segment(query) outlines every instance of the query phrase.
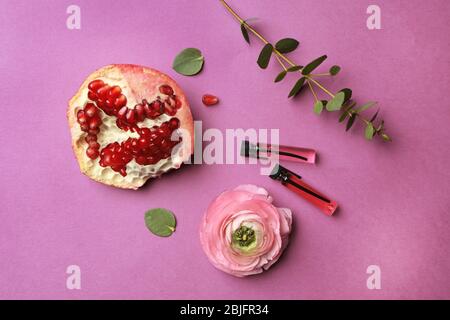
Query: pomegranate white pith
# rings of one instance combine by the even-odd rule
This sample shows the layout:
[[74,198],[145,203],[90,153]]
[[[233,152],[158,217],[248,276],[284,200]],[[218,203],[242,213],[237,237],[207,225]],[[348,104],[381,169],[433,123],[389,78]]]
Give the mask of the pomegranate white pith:
[[[68,117],[72,138],[72,144],[82,172],[91,178],[102,183],[126,189],[136,189],[143,185],[149,178],[156,177],[172,169],[179,168],[183,162],[189,158],[193,151],[194,127],[189,105],[181,89],[170,77],[156,70],[136,65],[110,65],[96,71],[87,78],[77,93],[69,102]],[[177,131],[181,138],[180,142],[170,142],[168,138],[173,131]],[[117,159],[123,159],[124,165],[120,166]]]

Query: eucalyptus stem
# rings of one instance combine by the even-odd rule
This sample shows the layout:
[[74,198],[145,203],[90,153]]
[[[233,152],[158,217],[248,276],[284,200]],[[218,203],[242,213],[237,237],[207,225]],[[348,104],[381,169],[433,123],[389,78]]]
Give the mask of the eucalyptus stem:
[[276,59],[282,67],[284,70],[285,71],[289,70],[288,69],[281,60],[279,56],[277,55],[275,55]]
[[332,98],[336,97],[335,96],[335,94],[334,94],[327,89],[320,83],[316,80],[310,77],[308,77],[308,80],[312,82],[327,94]]
[[316,102],[320,100],[319,99],[312,85],[311,86],[310,78],[309,80],[308,78],[307,83],[313,95]]
[[[319,73],[315,74],[310,73],[328,57],[324,56],[317,59],[305,67],[300,67],[283,53],[274,46],[262,35],[237,14],[228,4],[225,0],[219,0],[227,10],[240,24],[244,28],[246,39],[249,43],[247,29],[268,47],[272,45],[272,50],[276,59],[285,72],[275,82],[281,81],[290,68],[292,68],[302,74],[302,78],[296,83],[289,96],[294,96],[299,93],[305,81],[308,85],[309,89],[313,95],[316,102],[320,101],[318,96],[314,89],[313,84],[319,88],[332,99],[329,103],[333,104],[328,111],[340,110],[343,105],[348,102],[343,100],[344,93],[341,91],[335,94],[325,87],[313,77],[335,76],[340,70],[340,66],[335,66],[327,73]],[[351,109],[357,104],[355,103],[343,111],[343,115],[351,117],[347,126],[347,130],[352,126],[355,119],[357,118],[368,126],[366,129],[366,138],[371,139],[376,134],[381,135],[385,141],[391,141],[391,139],[384,131],[384,121],[382,121],[378,129],[374,129],[374,121],[379,112],[376,113],[372,120],[367,120],[357,111]],[[298,43],[295,39],[283,39],[286,40],[295,40],[296,44],[294,49],[285,52],[294,51]],[[267,63],[260,67],[264,68],[267,67]],[[286,67],[285,62],[291,67]],[[343,89],[351,91],[349,89]],[[271,53],[270,49],[268,52]]]

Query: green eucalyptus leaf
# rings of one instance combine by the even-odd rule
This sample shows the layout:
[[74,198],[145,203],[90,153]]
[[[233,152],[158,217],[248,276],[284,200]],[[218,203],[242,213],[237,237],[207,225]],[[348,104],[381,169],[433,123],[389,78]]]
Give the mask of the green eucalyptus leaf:
[[356,109],[355,112],[359,114],[360,113],[361,113],[366,110],[372,107],[378,103],[376,102],[369,102]]
[[370,122],[369,122],[366,127],[365,132],[365,136],[367,140],[372,140],[374,135],[375,131],[373,124]]
[[320,115],[324,108],[324,105],[322,101],[320,100],[316,102],[314,106],[314,111],[316,114]]
[[298,47],[299,43],[296,39],[289,38],[285,38],[277,42],[275,45],[276,50],[280,52],[281,53],[288,53],[293,51]]
[[344,109],[342,114],[341,115],[339,119],[339,122],[343,122],[347,117],[353,113],[355,113],[354,109],[353,111],[352,109],[356,106],[356,102],[350,100],[345,103],[348,104]]
[[273,46],[270,44],[266,44],[261,51],[257,61],[257,62],[261,69],[266,69],[269,63],[273,50]]
[[202,69],[204,62],[204,58],[202,55],[201,51],[195,48],[188,48],[183,50],[176,56],[172,66],[175,71],[183,75],[190,76],[198,74]]
[[352,113],[348,120],[346,127],[346,131],[350,130],[350,129],[353,125],[357,116],[356,115],[355,113]]
[[377,111],[369,121],[369,122],[373,122],[377,117],[379,113],[379,110],[377,110]]
[[336,94],[333,99],[330,100],[327,105],[326,108],[328,111],[336,111],[341,109],[344,102],[345,96],[346,95],[342,92],[340,92]]
[[302,89],[305,83],[306,79],[305,77],[301,77],[296,83],[290,92],[288,97],[290,98],[293,97],[297,96]]
[[160,208],[156,208],[148,211],[145,214],[145,222],[148,229],[155,235],[163,237],[167,237],[171,235],[175,230],[176,225],[176,221],[174,216],[172,212],[168,210]]
[[250,44],[250,40],[249,36],[248,31],[244,23],[242,23],[241,26],[241,31],[244,38],[246,42]]
[[297,65],[298,66],[293,66],[289,68],[288,67],[288,72],[295,72],[300,70],[304,67],[303,66]]
[[329,71],[332,76],[334,76],[338,74],[341,70],[341,67],[337,65],[335,65],[331,67]]
[[344,121],[345,121],[345,120],[349,115],[349,113],[345,111],[341,114],[341,115],[339,119],[339,121],[340,123]]
[[352,90],[348,88],[345,88],[341,90],[338,92],[343,92],[345,94],[345,98],[344,101],[346,102],[350,100],[352,96]]
[[324,62],[327,58],[327,54],[316,59],[308,64],[303,68],[302,73],[304,75],[308,75]]
[[274,81],[275,83],[279,82],[283,80],[287,74],[287,72],[288,71],[284,70],[278,74]]

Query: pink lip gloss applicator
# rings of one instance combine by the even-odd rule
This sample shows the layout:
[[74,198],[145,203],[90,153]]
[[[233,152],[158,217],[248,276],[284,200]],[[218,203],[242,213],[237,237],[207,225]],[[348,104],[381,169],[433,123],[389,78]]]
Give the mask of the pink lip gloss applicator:
[[281,181],[282,184],[290,190],[294,192],[308,201],[317,207],[327,215],[332,216],[337,208],[338,204],[304,182],[300,176],[283,167],[277,164],[273,168],[270,177],[275,180]]
[[274,157],[274,155],[277,155],[280,161],[289,161],[293,162],[314,164],[316,157],[316,151],[312,149],[293,147],[281,145],[280,146],[268,144],[260,143],[251,143],[247,140],[243,140],[241,146],[241,156],[250,157],[260,159],[269,159]]

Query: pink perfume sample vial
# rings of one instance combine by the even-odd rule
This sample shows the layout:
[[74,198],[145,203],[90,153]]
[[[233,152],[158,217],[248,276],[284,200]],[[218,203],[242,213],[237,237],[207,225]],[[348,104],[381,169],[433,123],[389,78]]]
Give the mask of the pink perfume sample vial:
[[339,205],[336,202],[331,200],[326,196],[321,193],[304,182],[300,176],[283,167],[277,164],[273,168],[270,177],[275,180],[281,181],[282,184],[290,190],[294,192],[308,201],[317,207],[327,215],[331,217]]
[[312,149],[293,147],[280,145],[280,146],[268,144],[260,143],[251,143],[246,140],[241,143],[241,156],[250,157],[260,159],[272,159],[276,157],[278,160],[314,164],[316,157],[316,151]]

